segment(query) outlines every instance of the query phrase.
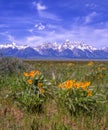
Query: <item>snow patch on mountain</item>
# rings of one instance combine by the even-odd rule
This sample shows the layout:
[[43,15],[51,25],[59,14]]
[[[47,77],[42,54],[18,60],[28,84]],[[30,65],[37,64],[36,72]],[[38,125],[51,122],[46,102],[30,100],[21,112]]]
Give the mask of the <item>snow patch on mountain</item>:
[[0,45],[0,49],[4,49],[9,48],[15,49],[15,48],[19,50],[22,50],[30,46],[26,45],[23,46],[19,45],[21,46],[15,45],[17,44],[13,42],[12,44],[2,44]]
[[44,58],[58,59],[62,58],[81,59],[108,59],[108,47],[107,47],[100,49],[95,48],[84,43],[76,42],[72,42],[68,40],[66,40],[63,44],[55,42],[53,43],[44,43],[40,45],[32,47],[25,45],[17,45],[13,42],[12,44],[6,44],[0,45],[0,53],[4,54],[2,55],[5,56],[9,56],[28,59],[34,59],[38,58],[46,59]]

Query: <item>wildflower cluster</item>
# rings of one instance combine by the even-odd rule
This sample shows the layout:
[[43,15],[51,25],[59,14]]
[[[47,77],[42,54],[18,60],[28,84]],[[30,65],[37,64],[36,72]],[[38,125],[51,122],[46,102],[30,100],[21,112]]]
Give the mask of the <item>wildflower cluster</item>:
[[106,74],[106,72],[107,68],[102,64],[98,65],[99,66],[96,65],[92,67],[90,72],[85,75],[85,80],[88,80],[94,82],[98,82],[96,81],[101,82],[103,82],[104,78],[104,77]]
[[103,66],[99,66],[97,69],[98,78],[97,76],[98,79],[103,79],[104,75],[105,77],[106,68]]
[[24,72],[24,76],[26,77],[26,81],[28,84],[30,86],[34,88],[34,92],[36,93],[36,90],[40,92],[40,94],[42,94],[46,91],[43,89],[44,82],[44,78],[40,71],[36,70],[33,70],[29,72]]
[[76,65],[73,63],[69,63],[68,66],[71,66],[69,67]]
[[94,64],[93,60],[92,62],[91,60],[90,63],[89,61],[87,65],[89,66],[93,66]]
[[95,97],[95,93],[92,86],[91,87],[91,82],[85,81],[84,82],[73,80],[68,80],[64,82],[59,84],[58,86],[59,90],[58,91],[58,96],[59,104],[62,105],[63,105],[63,107],[67,109],[71,114],[81,114],[79,113],[84,112],[86,114],[91,113],[97,109],[98,108],[97,101],[98,100],[96,96]]
[[48,84],[49,85],[47,81],[44,77],[44,76],[40,71],[36,70],[33,70],[29,72],[24,72],[23,74],[23,78],[20,82],[20,86],[23,88],[16,93],[18,93],[17,96],[17,100],[19,104],[29,112],[39,112],[39,113],[43,111],[43,106],[48,96],[48,91],[47,93],[48,88]]
[[59,88],[66,89],[82,89],[87,92],[87,96],[92,96],[92,92],[93,91],[89,90],[89,87],[91,83],[87,81],[83,82],[78,82],[74,80],[68,80],[58,85]]

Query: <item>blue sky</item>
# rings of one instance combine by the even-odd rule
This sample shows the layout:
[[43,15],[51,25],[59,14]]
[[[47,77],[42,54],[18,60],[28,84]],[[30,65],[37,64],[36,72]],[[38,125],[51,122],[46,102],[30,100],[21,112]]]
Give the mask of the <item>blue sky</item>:
[[23,45],[27,44],[33,46],[40,44],[44,42],[62,42],[68,39],[69,40],[73,42],[84,42],[95,47],[99,47],[108,46],[108,0],[0,0],[0,44],[5,43],[10,43],[14,41],[15,42],[19,45]]

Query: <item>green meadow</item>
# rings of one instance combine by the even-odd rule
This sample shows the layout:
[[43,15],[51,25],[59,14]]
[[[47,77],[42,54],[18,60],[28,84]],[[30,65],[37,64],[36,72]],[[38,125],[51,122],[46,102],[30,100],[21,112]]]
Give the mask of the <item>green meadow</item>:
[[21,60],[13,58],[1,58],[0,61],[0,130],[108,130],[108,61],[53,61],[49,60],[49,61],[25,60]]

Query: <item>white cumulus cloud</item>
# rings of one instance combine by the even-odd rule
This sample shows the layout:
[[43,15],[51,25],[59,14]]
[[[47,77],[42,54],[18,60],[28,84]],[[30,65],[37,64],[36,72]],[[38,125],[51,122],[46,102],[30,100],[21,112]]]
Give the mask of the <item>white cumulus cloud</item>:
[[41,23],[37,24],[34,26],[34,27],[41,31],[42,30],[46,29],[45,28],[45,27],[46,26]]
[[33,2],[33,4],[36,8],[38,11],[46,10],[48,8],[46,6],[40,3]]
[[38,15],[42,18],[49,19],[57,21],[60,21],[61,20],[57,15],[50,12],[47,10],[47,11],[45,10],[49,8],[45,5],[41,3],[39,3],[33,2],[32,5],[33,3],[33,7],[34,5],[37,11],[38,11]]

